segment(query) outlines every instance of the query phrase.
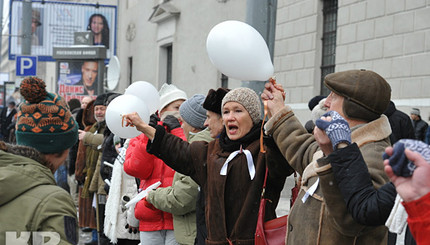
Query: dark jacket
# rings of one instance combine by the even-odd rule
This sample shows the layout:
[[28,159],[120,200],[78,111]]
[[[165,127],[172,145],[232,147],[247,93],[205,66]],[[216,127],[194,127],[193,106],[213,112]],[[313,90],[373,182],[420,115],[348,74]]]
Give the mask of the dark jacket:
[[[293,172],[279,150],[270,139],[266,139],[266,153],[260,153],[258,134],[256,139],[243,144],[243,150],[250,150],[255,168],[255,176],[252,181],[248,171],[246,154],[239,154],[228,163],[227,176],[220,175],[220,170],[232,152],[238,150],[240,146],[223,143],[228,141],[217,139],[209,143],[200,141],[194,142],[190,144],[170,134],[166,133],[163,127],[157,126],[154,140],[148,147],[149,152],[159,157],[168,165],[180,173],[190,176],[205,191],[206,205],[205,211],[208,234],[206,245],[219,244],[254,244],[254,235],[256,227],[259,205],[266,166],[268,166],[269,171],[265,196],[272,201],[266,204],[265,221],[276,218],[275,210],[287,176]],[[220,136],[225,139],[225,132]]]
[[384,114],[388,117],[390,125],[392,130],[392,135],[391,133],[390,138],[391,144],[395,144],[398,140],[403,139],[414,139],[415,137],[414,129],[411,120],[409,116],[401,111],[397,110],[394,103],[390,101],[389,105]]
[[368,169],[358,146],[354,143],[345,148],[336,150],[325,158],[321,159],[317,162],[321,163],[325,161],[330,163],[332,167],[326,174],[333,173],[337,182],[337,184],[347,205],[348,211],[357,222],[364,225],[371,226],[384,225],[393,207],[397,193],[394,186],[391,182],[387,183],[377,190],[373,186]]
[[423,121],[420,116],[419,120],[413,121],[415,120],[412,120],[413,128],[414,126],[415,135],[415,139],[422,141],[425,141],[425,136],[428,126],[428,124],[424,121]]
[[12,109],[12,110],[8,116],[7,113],[8,107],[4,107],[2,111],[0,116],[0,120],[1,128],[0,134],[3,135],[4,139],[7,141],[8,141],[9,133],[9,129],[8,128],[11,123],[14,116],[17,112],[16,109]]

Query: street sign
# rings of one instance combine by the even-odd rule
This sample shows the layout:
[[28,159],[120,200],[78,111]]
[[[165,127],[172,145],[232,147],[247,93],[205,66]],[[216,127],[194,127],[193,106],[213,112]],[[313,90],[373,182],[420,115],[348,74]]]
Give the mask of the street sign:
[[16,76],[36,76],[37,66],[37,56],[16,56]]

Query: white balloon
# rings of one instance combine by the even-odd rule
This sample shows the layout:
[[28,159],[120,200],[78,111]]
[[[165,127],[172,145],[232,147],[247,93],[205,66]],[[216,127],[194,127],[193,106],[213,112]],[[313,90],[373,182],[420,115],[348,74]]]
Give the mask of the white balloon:
[[137,96],[139,98],[144,101],[147,106],[150,113],[151,114],[155,113],[159,108],[160,104],[160,100],[158,91],[151,83],[144,81],[136,81],[129,85],[124,94],[129,94]]
[[208,35],[206,44],[207,52],[212,63],[217,67],[219,71],[228,76],[236,79],[250,81],[254,80],[265,81],[269,79],[274,73],[274,68],[271,60],[269,51],[265,41],[258,31],[248,24],[239,21],[229,20],[220,23],[213,27]]
[[133,112],[137,112],[144,122],[148,123],[150,115],[147,107],[145,103],[139,98],[133,95],[128,94],[124,94],[117,97],[110,102],[106,110],[106,123],[109,129],[116,135],[122,138],[134,138],[142,133],[135,128],[137,127],[125,127],[126,121],[122,116]]

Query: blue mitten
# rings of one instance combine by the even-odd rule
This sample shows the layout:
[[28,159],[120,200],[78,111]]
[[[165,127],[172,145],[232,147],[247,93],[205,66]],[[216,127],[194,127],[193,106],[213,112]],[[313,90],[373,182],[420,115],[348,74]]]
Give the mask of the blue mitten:
[[315,123],[318,128],[325,131],[325,132],[331,141],[332,142],[333,150],[336,150],[338,144],[343,142],[347,144],[351,144],[351,131],[348,123],[340,114],[335,111],[329,111],[323,115],[324,117],[331,116],[332,120],[330,121],[325,121],[321,119],[317,119]]
[[416,167],[414,163],[409,160],[406,156],[404,152],[406,148],[410,149],[412,151],[420,153],[427,162],[430,162],[430,146],[421,141],[409,139],[403,139],[396,142],[393,146],[393,153],[391,157],[384,152],[383,159],[388,159],[389,163],[392,168],[395,175],[399,176],[408,177],[412,176],[413,172]]

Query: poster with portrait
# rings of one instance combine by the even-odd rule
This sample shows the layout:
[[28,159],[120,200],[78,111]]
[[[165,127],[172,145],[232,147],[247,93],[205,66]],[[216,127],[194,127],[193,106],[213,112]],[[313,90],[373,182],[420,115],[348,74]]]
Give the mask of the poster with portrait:
[[83,97],[90,96],[95,99],[100,93],[99,91],[99,85],[103,80],[103,76],[100,71],[103,70],[102,65],[102,61],[90,60],[80,61],[72,60],[70,61],[58,61],[57,72],[58,81],[57,82],[57,93],[62,96],[68,101],[73,98],[77,98],[81,101]]
[[[45,1],[44,4],[37,2],[32,2],[32,38],[31,55],[38,56],[40,61],[55,61],[52,57],[53,47],[68,47],[74,44],[74,32],[92,31],[93,35],[93,45],[103,45],[107,47],[107,59],[115,55],[116,39],[116,6],[109,5],[83,4],[63,2],[55,2]],[[22,36],[22,0],[11,1],[10,8],[10,26],[9,30],[10,34],[10,40],[9,59],[14,60],[17,55],[21,54]]]

